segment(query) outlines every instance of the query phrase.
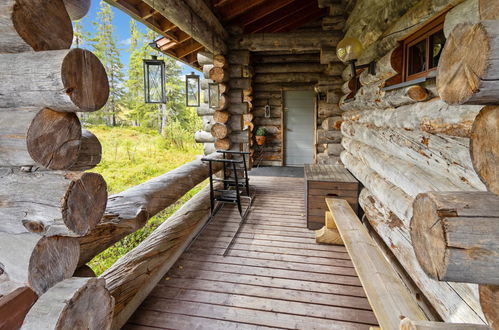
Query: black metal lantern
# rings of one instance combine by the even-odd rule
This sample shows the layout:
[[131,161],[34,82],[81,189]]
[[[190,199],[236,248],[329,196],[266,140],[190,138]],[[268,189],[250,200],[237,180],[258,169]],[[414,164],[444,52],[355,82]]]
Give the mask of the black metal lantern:
[[199,107],[200,105],[200,86],[199,75],[194,74],[192,71],[190,75],[186,75],[186,106],[189,107]]
[[158,60],[157,56],[153,55],[151,59],[143,59],[144,73],[144,89],[145,103],[152,103],[157,104],[166,103],[165,88],[165,62],[162,60]]
[[220,97],[219,84],[217,83],[209,83],[208,86],[208,93],[209,107],[213,109],[218,109],[220,106]]

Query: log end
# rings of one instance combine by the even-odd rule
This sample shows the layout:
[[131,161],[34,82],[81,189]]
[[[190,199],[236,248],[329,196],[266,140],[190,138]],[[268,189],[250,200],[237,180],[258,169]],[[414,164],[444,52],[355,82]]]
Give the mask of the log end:
[[70,48],[73,40],[73,30],[71,20],[67,12],[62,0],[48,1],[17,0],[12,15],[12,20],[14,27],[21,38],[35,51],[58,50]]
[[88,12],[90,8],[91,2],[90,0],[64,0],[64,3],[71,20],[78,20],[84,17]]
[[479,177],[486,186],[488,190],[499,195],[499,128],[499,106],[487,106],[481,110],[475,119],[470,138],[470,152],[474,168]]
[[422,86],[414,85],[416,86],[412,86],[408,89],[407,94],[411,99],[415,101],[420,102],[424,101],[428,99],[429,95],[428,91],[423,87]]
[[222,138],[224,139],[219,139],[215,141],[215,148],[218,150],[228,150],[230,149],[232,145],[230,139],[228,138]]
[[69,113],[57,112],[47,108],[43,108],[33,119],[28,130],[26,141],[28,151],[32,159],[41,165],[49,169],[60,170],[69,168],[77,159],[80,146],[81,132],[81,125],[79,120],[75,113]]
[[491,285],[480,285],[479,288],[480,304],[482,308],[484,314],[489,324],[492,329],[497,329],[499,326],[499,286]]
[[79,257],[79,244],[76,238],[57,236],[51,237],[43,237],[39,240],[34,249],[30,258],[28,284],[38,295],[42,294],[55,284],[67,278],[71,277],[76,269]]
[[90,112],[98,110],[106,104],[109,94],[109,84],[105,68],[100,61],[92,52],[81,49],[72,49],[64,59],[61,72],[63,84],[66,92],[77,107],[84,112]]
[[446,271],[448,258],[446,248],[446,244],[444,224],[444,219],[439,218],[437,208],[431,197],[431,193],[420,193],[415,199],[413,205],[413,215],[410,226],[411,230],[411,239],[417,259],[419,263],[428,276],[437,280],[441,280]]
[[81,236],[86,234],[96,226],[102,220],[107,203],[107,184],[101,175],[96,173],[75,173],[67,174],[72,181],[65,198],[63,209],[63,218],[67,227],[76,234]]
[[489,55],[490,51],[489,36],[482,23],[475,24],[467,23],[461,23],[456,26],[450,35],[443,50],[439,63],[439,72],[437,78],[437,88],[440,96],[447,104],[465,104],[475,93],[479,92],[480,88],[481,79],[486,72],[489,65]]

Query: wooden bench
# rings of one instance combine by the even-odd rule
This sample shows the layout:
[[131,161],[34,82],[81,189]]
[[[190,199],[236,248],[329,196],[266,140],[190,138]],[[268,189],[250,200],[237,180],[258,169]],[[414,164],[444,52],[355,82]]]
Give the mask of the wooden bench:
[[361,222],[346,200],[334,198],[326,198],[326,203],[345,246],[357,272],[359,278],[381,329],[450,329],[454,330],[463,329],[490,329],[487,325],[444,323],[428,321],[428,319],[409,290],[369,233],[367,229]]

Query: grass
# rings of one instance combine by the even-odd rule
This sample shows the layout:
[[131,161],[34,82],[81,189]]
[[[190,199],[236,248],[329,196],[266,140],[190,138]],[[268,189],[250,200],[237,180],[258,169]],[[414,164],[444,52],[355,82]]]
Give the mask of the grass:
[[[165,132],[165,137],[152,130],[128,127],[111,127],[98,126],[88,127],[99,139],[103,147],[103,158],[101,162],[92,172],[100,173],[107,182],[109,195],[114,194],[163,174],[195,159],[197,155],[203,154],[201,145],[195,144],[193,138],[193,133],[172,125],[169,131]],[[98,255],[88,264],[98,276],[123,255],[135,247],[206,184],[202,183],[190,191],[177,202],[150,219],[147,225],[136,232],[126,237]]]

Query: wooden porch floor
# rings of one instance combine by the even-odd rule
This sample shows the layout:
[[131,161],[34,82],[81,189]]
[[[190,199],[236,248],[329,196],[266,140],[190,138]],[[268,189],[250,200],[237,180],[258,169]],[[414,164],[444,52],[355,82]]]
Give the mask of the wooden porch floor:
[[252,177],[250,182],[257,190],[257,196],[248,219],[228,256],[221,256],[236,229],[239,218],[237,213],[229,204],[224,208],[158,285],[131,318],[124,329],[259,329],[270,328],[293,329],[367,329],[377,322],[345,248],[341,246],[317,245],[314,239],[314,232],[306,228],[304,204],[304,183],[302,178]]

